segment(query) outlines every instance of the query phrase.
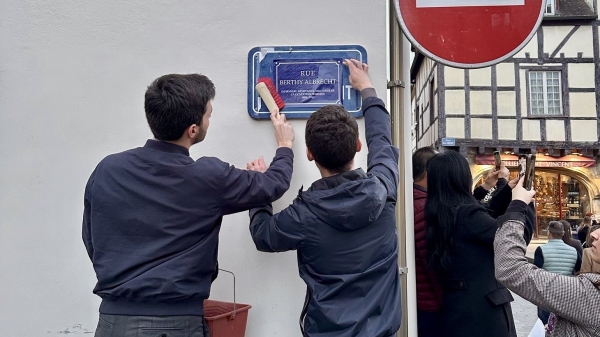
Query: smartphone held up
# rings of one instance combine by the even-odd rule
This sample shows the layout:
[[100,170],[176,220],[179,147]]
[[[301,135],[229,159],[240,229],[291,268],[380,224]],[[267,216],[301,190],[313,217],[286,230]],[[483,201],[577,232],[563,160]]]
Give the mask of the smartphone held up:
[[531,190],[532,188],[534,177],[534,171],[536,158],[536,154],[523,154],[519,156],[518,164],[519,168],[519,176],[524,178],[523,187],[528,190]]

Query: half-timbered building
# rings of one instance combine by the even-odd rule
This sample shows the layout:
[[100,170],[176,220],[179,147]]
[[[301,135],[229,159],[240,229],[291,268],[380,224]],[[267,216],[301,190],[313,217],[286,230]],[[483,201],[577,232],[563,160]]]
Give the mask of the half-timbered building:
[[589,212],[600,214],[600,170],[598,166],[600,133],[600,59],[598,27],[598,0],[548,0],[546,11],[542,24],[533,38],[523,49],[511,58],[494,66],[478,69],[458,69],[442,65],[417,52],[411,68],[413,120],[413,139],[415,148],[432,145],[442,151],[450,149],[460,151],[470,162],[474,178],[477,182],[493,162],[492,151],[501,151],[503,159],[509,168],[516,166],[517,154],[535,153],[537,158],[535,183],[537,192],[538,236],[545,236],[548,221],[566,219],[576,225]]

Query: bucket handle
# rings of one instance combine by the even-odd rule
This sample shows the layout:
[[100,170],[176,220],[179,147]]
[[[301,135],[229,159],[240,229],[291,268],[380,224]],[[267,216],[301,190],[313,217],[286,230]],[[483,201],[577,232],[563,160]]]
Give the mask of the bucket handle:
[[233,297],[234,301],[233,306],[233,313],[231,317],[231,319],[234,319],[236,315],[236,295],[235,288],[236,290],[235,279],[235,275],[233,272],[219,268],[218,270],[221,271],[231,274],[233,277]]

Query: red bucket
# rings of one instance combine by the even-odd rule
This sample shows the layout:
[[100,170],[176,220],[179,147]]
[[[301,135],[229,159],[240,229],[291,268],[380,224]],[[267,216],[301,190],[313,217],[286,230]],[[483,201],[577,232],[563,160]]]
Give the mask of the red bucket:
[[252,306],[247,304],[224,302],[206,299],[204,302],[204,314],[207,322],[211,337],[244,337],[246,328],[248,311]]

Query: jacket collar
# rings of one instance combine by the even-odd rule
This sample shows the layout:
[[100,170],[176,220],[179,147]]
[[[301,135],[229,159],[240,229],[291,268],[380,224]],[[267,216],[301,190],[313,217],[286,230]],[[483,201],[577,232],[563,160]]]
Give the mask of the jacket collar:
[[158,140],[148,139],[144,147],[164,152],[184,154],[184,155],[189,156],[189,150],[181,146],[167,142]]
[[325,190],[334,188],[346,182],[362,179],[366,177],[366,173],[360,168],[354,170],[345,172],[328,177],[320,179],[314,182],[308,190],[308,191]]

